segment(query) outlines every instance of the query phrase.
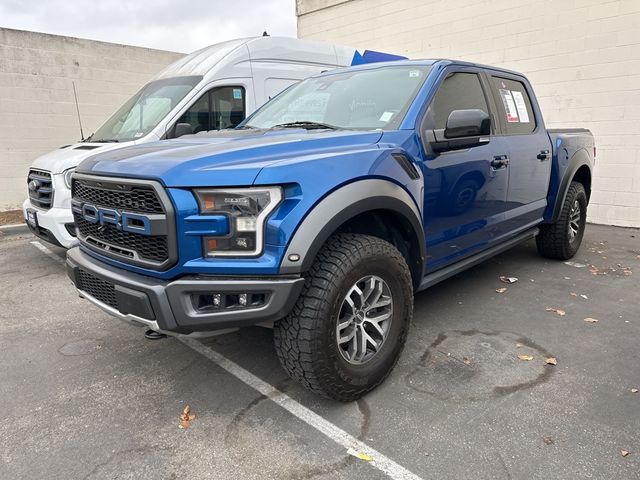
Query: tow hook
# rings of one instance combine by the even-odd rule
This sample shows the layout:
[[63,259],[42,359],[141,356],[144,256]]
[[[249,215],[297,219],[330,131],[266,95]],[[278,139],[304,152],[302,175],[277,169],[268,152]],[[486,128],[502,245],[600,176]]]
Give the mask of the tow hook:
[[167,338],[167,335],[156,331],[151,329],[149,329],[145,331],[144,335],[146,339],[151,340],[157,340],[165,338]]

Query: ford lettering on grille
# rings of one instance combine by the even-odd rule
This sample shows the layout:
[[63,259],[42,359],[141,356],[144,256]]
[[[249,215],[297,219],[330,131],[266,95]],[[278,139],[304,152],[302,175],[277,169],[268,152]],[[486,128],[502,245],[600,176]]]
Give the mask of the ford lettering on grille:
[[85,202],[81,207],[79,212],[86,221],[99,224],[103,226],[111,226],[119,230],[146,235],[151,235],[151,221],[148,216],[124,211],[120,212],[114,209],[101,208]]

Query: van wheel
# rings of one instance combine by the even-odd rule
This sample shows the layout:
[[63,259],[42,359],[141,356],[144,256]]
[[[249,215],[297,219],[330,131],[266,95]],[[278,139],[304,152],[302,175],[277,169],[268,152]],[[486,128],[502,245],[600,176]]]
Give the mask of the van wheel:
[[578,251],[585,231],[587,210],[587,198],[583,185],[577,182],[572,182],[567,193],[559,218],[555,223],[541,226],[539,235],[535,238],[539,253],[544,257],[563,260],[571,259]]
[[301,294],[291,313],[274,325],[274,340],[280,362],[289,375],[310,390],[323,396],[346,402],[355,400],[376,387],[386,378],[396,364],[405,342],[413,313],[413,286],[409,269],[404,258],[394,246],[380,238],[359,234],[336,234],[329,239],[317,256],[308,274]]

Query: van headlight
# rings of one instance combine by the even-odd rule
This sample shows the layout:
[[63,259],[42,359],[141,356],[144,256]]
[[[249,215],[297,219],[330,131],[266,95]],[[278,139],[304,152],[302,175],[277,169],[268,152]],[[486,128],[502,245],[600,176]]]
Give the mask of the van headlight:
[[65,185],[68,189],[71,189],[71,183],[72,175],[75,171],[75,167],[67,169],[63,172],[63,176]]
[[261,254],[264,246],[264,232],[266,220],[282,200],[282,189],[278,187],[269,187],[265,188],[223,189],[198,189],[194,191],[198,201],[201,214],[222,214],[228,216],[229,226],[229,234],[225,236],[207,237],[203,238],[204,255],[208,257],[223,256],[256,256]]

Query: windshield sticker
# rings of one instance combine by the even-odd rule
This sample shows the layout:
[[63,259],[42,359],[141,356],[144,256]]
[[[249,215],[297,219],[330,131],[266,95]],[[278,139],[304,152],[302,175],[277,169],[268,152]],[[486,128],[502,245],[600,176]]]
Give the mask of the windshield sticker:
[[510,90],[503,89],[499,89],[500,94],[503,102],[506,113],[507,122],[513,123],[514,122],[519,122],[519,119],[515,103],[512,94]]
[[242,89],[238,88],[234,88],[233,91],[233,98],[237,100],[241,100],[242,98]]
[[518,91],[511,91],[514,99],[520,121],[520,122],[525,123],[529,123],[530,120],[529,117],[526,104],[522,93]]
[[137,132],[134,134],[134,138],[138,138],[143,136],[144,134],[144,132]]
[[420,71],[418,70],[410,70],[409,73],[409,77],[412,78],[420,77]]
[[394,114],[395,113],[391,112],[386,111],[380,116],[379,121],[386,122],[390,121]]

